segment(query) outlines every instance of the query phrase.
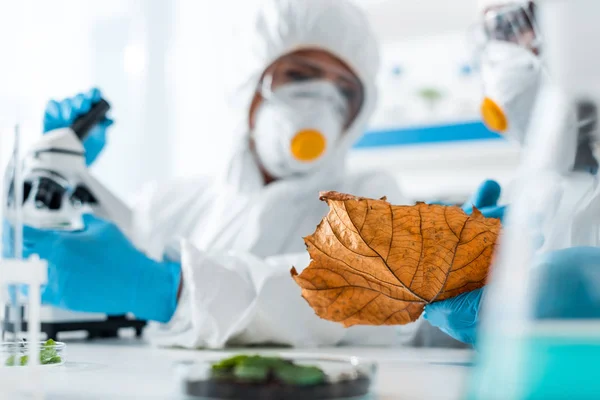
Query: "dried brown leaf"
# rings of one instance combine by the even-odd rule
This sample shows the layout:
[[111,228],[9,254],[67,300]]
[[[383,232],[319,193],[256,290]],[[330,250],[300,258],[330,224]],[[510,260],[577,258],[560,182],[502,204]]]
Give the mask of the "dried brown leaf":
[[419,203],[413,206],[394,206],[384,200],[372,200],[333,192],[321,193],[321,199],[328,203],[330,210],[312,235],[304,238],[312,261],[300,275],[292,268],[292,276],[301,288],[303,296],[320,317],[349,326],[356,325],[392,325],[405,324],[417,320],[426,304],[447,299],[484,286],[501,226],[500,220],[486,218],[476,209],[470,217],[461,208]]

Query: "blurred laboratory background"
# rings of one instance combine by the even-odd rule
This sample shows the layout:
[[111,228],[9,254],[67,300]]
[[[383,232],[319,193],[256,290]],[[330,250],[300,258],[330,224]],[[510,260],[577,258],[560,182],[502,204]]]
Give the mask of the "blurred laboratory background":
[[[152,179],[215,173],[224,161],[221,150],[230,146],[231,119],[228,112],[229,103],[231,67],[245,60],[236,57],[240,34],[260,0],[114,0],[92,1],[68,0],[22,0],[13,2],[3,1],[0,16],[0,37],[11,37],[0,43],[3,58],[0,64],[0,128],[6,129],[18,122],[22,125],[25,145],[40,134],[44,107],[48,99],[68,96],[98,86],[112,103],[112,115],[116,123],[109,132],[109,144],[95,168],[98,177],[119,195],[129,199],[142,184]],[[383,168],[393,173],[409,196],[417,200],[463,201],[484,179],[496,178],[503,186],[510,181],[517,163],[517,148],[484,128],[479,116],[481,89],[468,27],[476,21],[476,0],[446,1],[355,0],[367,11],[381,42],[383,55],[378,109],[364,137],[356,145],[349,161],[352,170]]]

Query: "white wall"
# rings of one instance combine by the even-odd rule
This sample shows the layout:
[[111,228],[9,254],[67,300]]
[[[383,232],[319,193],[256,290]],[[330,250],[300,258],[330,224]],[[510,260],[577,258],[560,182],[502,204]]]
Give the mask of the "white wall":
[[461,32],[476,21],[477,11],[476,12],[477,0],[355,0],[365,8],[377,34],[384,43],[432,35]]
[[171,3],[160,0],[105,0],[100,2],[73,0],[21,0],[17,2],[3,1],[0,16],[0,51],[2,55],[0,66],[0,119],[9,124],[19,121],[28,127],[25,132],[25,143],[31,142],[40,134],[44,107],[48,99],[70,96],[98,85],[113,106],[111,113],[116,123],[109,133],[109,145],[94,168],[99,177],[118,194],[126,198],[133,194],[139,185],[150,179],[171,176],[169,131],[172,131],[167,90],[168,82],[165,64],[170,46]]
[[[371,123],[372,128],[397,128],[403,126],[436,125],[478,120],[481,101],[481,82],[479,74],[473,67],[472,52],[467,44],[466,35],[462,32],[422,36],[384,42],[381,47],[382,65],[379,78],[380,96],[378,108]],[[433,104],[425,100],[420,94],[424,89],[437,91],[441,98]]]
[[228,154],[227,148],[231,146],[233,125],[229,110],[229,90],[236,78],[230,72],[230,64],[245,62],[234,56],[239,45],[236,41],[235,30],[239,20],[244,20],[257,5],[258,0],[225,0],[213,1],[177,0],[175,11],[176,24],[172,63],[173,84],[173,107],[175,122],[173,134],[174,152],[173,166],[175,175],[184,176],[203,174],[213,174],[223,166],[225,161],[224,154]]

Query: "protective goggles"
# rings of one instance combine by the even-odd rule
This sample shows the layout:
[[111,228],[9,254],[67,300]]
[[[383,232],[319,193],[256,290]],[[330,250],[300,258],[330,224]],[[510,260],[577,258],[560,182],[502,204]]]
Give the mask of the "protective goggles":
[[272,97],[279,87],[290,84],[325,82],[331,83],[337,90],[347,103],[349,117],[355,116],[360,109],[364,100],[364,89],[362,84],[358,77],[348,71],[308,57],[299,55],[289,55],[281,58],[268,68],[260,84],[259,90],[263,97],[268,99]]
[[542,39],[536,18],[536,4],[532,1],[525,4],[514,4],[490,9],[484,15],[483,21],[473,29],[473,37],[475,44],[477,50],[483,50],[488,43],[492,41],[499,41],[512,43],[516,44],[533,52],[534,54],[539,55],[541,51]]

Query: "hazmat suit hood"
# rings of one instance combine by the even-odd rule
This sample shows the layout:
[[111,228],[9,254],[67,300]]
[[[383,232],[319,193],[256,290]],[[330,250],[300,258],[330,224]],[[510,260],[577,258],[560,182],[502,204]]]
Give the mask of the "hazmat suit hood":
[[315,49],[327,51],[347,64],[360,80],[364,90],[364,97],[361,109],[349,128],[345,131],[334,152],[319,168],[307,175],[285,179],[285,183],[305,190],[329,188],[344,178],[346,155],[352,146],[363,133],[375,107],[377,97],[376,78],[380,64],[378,43],[363,12],[348,0],[264,0],[257,11],[249,28],[239,39],[239,49],[235,50],[236,68],[232,76],[235,82],[229,97],[236,125],[233,149],[223,177],[224,181],[239,188],[242,192],[259,190],[264,184],[257,158],[250,148],[249,110],[264,72],[270,65],[283,56],[302,49]]

